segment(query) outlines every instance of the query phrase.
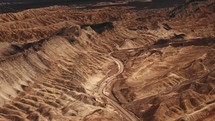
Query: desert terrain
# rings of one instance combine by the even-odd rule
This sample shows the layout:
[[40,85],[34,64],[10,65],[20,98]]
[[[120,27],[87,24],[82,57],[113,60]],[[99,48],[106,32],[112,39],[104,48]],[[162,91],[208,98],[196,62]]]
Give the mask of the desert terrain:
[[68,3],[64,1],[53,3],[48,0],[43,4],[38,1],[36,5],[30,1],[24,2],[26,0],[13,0],[16,2],[2,2],[0,12],[0,121],[214,121],[215,115],[215,0],[209,0],[166,0],[138,1],[95,1],[91,3],[78,3],[72,2]]

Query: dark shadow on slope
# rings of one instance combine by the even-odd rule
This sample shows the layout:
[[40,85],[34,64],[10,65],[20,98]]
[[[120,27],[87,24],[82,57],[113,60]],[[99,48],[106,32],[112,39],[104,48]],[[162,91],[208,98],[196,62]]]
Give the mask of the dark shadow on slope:
[[11,46],[14,50],[15,51],[18,53],[19,52],[24,52],[26,50],[33,49],[35,51],[39,51],[41,48],[44,42],[48,40],[45,39],[41,39],[41,40],[35,42],[23,44],[24,45],[18,45],[12,44]]
[[200,39],[194,39],[190,41],[185,41],[179,42],[181,41],[177,42],[171,42],[170,45],[174,47],[187,46],[209,46],[210,44],[214,44],[215,42],[215,38],[204,38]]
[[154,43],[154,45],[150,48],[161,48],[169,46],[175,47],[179,47],[194,46],[210,46],[211,44],[215,44],[215,38],[201,38],[199,39],[195,39],[187,41],[188,40],[180,39],[161,39]]
[[81,25],[82,30],[83,29],[89,26],[95,31],[100,34],[107,30],[110,30],[114,28],[113,23],[111,22],[104,22],[106,23],[94,24],[89,25],[91,24],[83,25]]

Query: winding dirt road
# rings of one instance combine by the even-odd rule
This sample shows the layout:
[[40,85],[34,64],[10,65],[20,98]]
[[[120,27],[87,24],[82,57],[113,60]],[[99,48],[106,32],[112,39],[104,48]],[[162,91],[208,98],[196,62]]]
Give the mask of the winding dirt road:
[[116,73],[111,76],[110,76],[105,79],[104,80],[100,85],[99,90],[99,95],[103,98],[105,98],[108,102],[109,103],[113,106],[127,119],[131,121],[138,121],[138,119],[137,118],[133,116],[127,111],[117,103],[106,95],[104,90],[105,90],[106,87],[110,86],[110,85],[114,78],[123,72],[124,68],[124,67],[123,63],[119,60],[111,56],[112,60],[115,60],[113,61],[117,64],[118,68],[118,72]]

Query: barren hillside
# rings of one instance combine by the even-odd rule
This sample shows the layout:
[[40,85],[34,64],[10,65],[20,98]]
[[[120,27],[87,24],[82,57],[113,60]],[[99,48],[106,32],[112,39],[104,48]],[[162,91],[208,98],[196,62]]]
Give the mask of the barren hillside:
[[193,1],[183,4],[179,2],[174,3],[168,2],[159,6],[157,0],[145,3],[137,2],[102,2],[84,6],[76,6],[72,5],[66,6],[58,5],[46,7],[28,9],[17,12],[8,12],[0,14],[0,120],[5,121],[122,121],[194,121],[213,121],[215,114],[215,12],[215,4],[214,0],[199,1]]

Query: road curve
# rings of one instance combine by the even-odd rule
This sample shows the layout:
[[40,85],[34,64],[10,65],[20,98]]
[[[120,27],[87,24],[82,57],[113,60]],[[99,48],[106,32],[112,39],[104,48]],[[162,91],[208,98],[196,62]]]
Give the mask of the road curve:
[[117,108],[117,112],[118,111],[129,120],[132,121],[138,121],[136,117],[133,116],[120,105],[110,98],[104,93],[104,89],[109,85],[110,85],[112,80],[117,76],[123,72],[124,68],[124,67],[123,63],[119,60],[111,56],[110,56],[115,63],[117,64],[118,68],[118,72],[110,76],[105,79],[104,80],[100,85],[99,90],[99,95],[107,100],[111,105],[115,107],[116,110]]

